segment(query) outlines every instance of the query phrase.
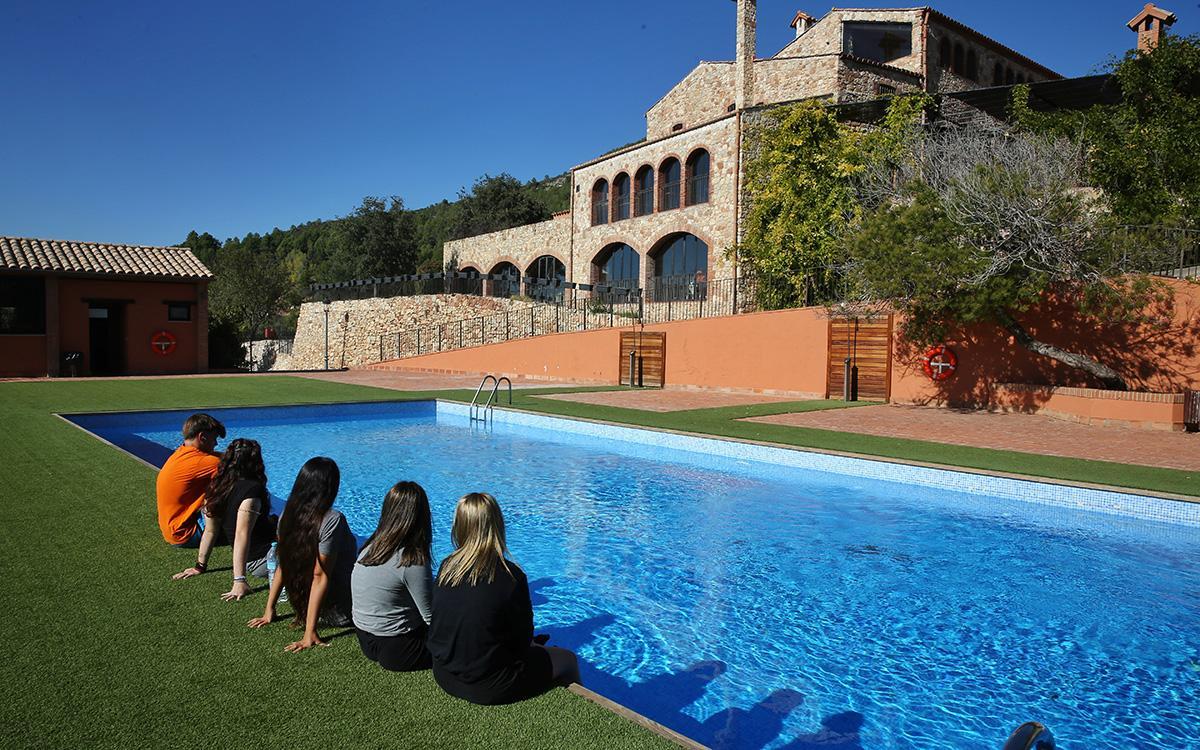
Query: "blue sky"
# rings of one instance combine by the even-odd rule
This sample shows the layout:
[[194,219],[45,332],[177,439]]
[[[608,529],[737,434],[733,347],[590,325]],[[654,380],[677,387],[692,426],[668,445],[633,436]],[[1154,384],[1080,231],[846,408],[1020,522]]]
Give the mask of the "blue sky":
[[[411,208],[450,198],[483,173],[509,172],[522,179],[557,173],[644,134],[644,111],[700,60],[731,59],[734,45],[734,4],[729,0],[609,0],[605,3],[547,0],[516,2],[304,2],[93,2],[4,0],[0,5],[0,92],[5,106],[0,123],[0,235],[170,245],[194,228],[223,238],[348,213],[364,195],[400,195]],[[1124,23],[1140,9],[1141,1],[975,2],[948,0],[933,6],[1068,76],[1087,74],[1135,42]],[[759,0],[759,56],[772,55],[791,38],[790,19],[798,8],[819,16],[829,7],[804,0]],[[1200,7],[1166,4],[1182,18],[1173,30],[1185,34],[1200,31]],[[896,7],[906,3],[852,0],[847,7]]]

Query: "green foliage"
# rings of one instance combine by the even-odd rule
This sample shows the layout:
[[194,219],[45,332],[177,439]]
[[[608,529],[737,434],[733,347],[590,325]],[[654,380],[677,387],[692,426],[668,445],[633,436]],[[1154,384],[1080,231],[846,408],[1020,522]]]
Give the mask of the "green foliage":
[[246,355],[237,326],[234,322],[210,315],[209,322],[208,347],[209,351],[209,366],[213,371],[240,369],[245,365]]
[[235,246],[226,245],[218,254],[214,270],[214,279],[209,288],[211,314],[214,320],[233,326],[244,340],[252,339],[261,334],[263,326],[284,307],[293,302],[296,290],[283,266],[257,247],[261,240],[257,235],[249,235],[246,240]]
[[901,97],[894,99],[884,122],[869,130],[856,129],[839,122],[832,110],[820,102],[807,101],[773,110],[766,125],[756,128],[749,137],[749,150],[755,155],[747,164],[747,188],[753,199],[745,226],[744,240],[736,250],[743,267],[758,280],[759,305],[768,310],[807,304],[832,296],[838,275],[834,269],[842,254],[841,237],[857,222],[862,210],[855,182],[868,166],[897,157],[906,132],[916,123],[928,101],[925,97]]
[[410,212],[405,211],[403,201],[393,195],[390,207],[384,199],[370,196],[364,199],[351,216],[341,223],[346,245],[353,249],[358,257],[356,276],[371,277],[415,272],[418,251],[415,222]]
[[1044,114],[1033,111],[1028,104],[1028,87],[1016,88],[1011,111],[1016,122],[1030,130],[1064,135],[1081,141],[1087,156],[1091,183],[1102,190],[1115,217],[1122,223],[1200,228],[1200,36],[1177,37],[1167,34],[1150,55],[1131,51],[1111,65],[1121,90],[1120,102],[1084,110]]
[[546,220],[552,216],[546,200],[534,195],[527,187],[506,172],[496,176],[485,175],[476,181],[469,192],[465,190],[459,192],[459,210],[450,239],[459,239]]
[[987,262],[962,234],[962,227],[949,217],[933,191],[921,185],[913,187],[907,200],[885,205],[865,216],[860,228],[846,239],[846,247],[853,262],[856,288],[869,290],[870,297],[893,301],[905,313],[904,334],[909,339],[923,344],[942,340],[962,325],[996,320],[998,316],[1021,312],[1037,302],[1048,285],[1046,274],[1029,272],[1000,275],[979,286],[967,282],[986,271]]
[[264,265],[282,267],[288,282],[298,290],[312,283],[443,270],[442,245],[450,239],[493,231],[548,218],[552,213],[569,208],[569,179],[564,175],[521,183],[508,174],[478,179],[470,192],[461,191],[458,202],[443,201],[414,211],[405,208],[400,197],[382,198],[368,196],[349,215],[332,220],[308,222],[285,230],[277,228],[267,234],[251,233],[241,238],[231,238],[222,243],[208,233],[190,232],[181,245],[191,248],[210,269],[220,274],[220,255],[245,248]]

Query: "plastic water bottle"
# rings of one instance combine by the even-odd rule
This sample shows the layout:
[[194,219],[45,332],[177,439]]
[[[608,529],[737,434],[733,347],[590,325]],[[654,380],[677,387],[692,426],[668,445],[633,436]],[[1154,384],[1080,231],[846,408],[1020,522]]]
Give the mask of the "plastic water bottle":
[[[278,567],[277,552],[277,543],[273,543],[267,555],[267,563],[268,579],[273,582]],[[288,600],[286,588],[281,588],[280,595],[278,601],[285,602]]]

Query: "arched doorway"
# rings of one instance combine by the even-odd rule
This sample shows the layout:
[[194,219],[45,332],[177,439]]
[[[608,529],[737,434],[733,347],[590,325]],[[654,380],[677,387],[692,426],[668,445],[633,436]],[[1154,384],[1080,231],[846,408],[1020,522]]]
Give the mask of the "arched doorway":
[[702,299],[707,295],[709,245],[698,237],[689,233],[677,233],[661,239],[651,256],[653,267],[654,281],[651,298],[655,301]]
[[605,247],[593,260],[593,275],[594,283],[636,290],[640,285],[640,254],[630,245],[623,243],[614,243]]
[[[486,296],[502,298],[507,298],[519,292],[520,278],[520,271],[513,263],[505,261],[497,264],[490,270],[489,276],[493,277],[487,282],[485,292]],[[498,276],[503,278],[493,278]]]
[[460,268],[451,277],[449,287],[451,293],[479,296],[483,294],[483,286],[479,270],[473,266],[468,265]]
[[[566,280],[566,271],[564,263],[553,256],[545,255],[536,259],[526,270],[526,276],[534,281],[527,282],[526,288],[526,295],[533,299],[543,301],[552,301],[562,299],[564,288],[561,282]],[[538,280],[549,282],[549,284],[541,284]]]

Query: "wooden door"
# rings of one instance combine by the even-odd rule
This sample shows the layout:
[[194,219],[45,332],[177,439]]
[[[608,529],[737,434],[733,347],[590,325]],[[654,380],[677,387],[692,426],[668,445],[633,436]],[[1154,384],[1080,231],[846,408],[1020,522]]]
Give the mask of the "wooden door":
[[844,359],[849,356],[858,369],[858,399],[887,401],[890,397],[890,381],[892,338],[892,316],[887,316],[871,320],[863,319],[830,319],[829,356],[828,361],[829,373],[827,398],[842,399],[844,383]]
[[665,379],[665,332],[651,332],[621,331],[620,336],[619,367],[620,376],[618,381],[622,385],[630,385],[630,353],[635,352],[634,385],[653,387],[663,387]]

